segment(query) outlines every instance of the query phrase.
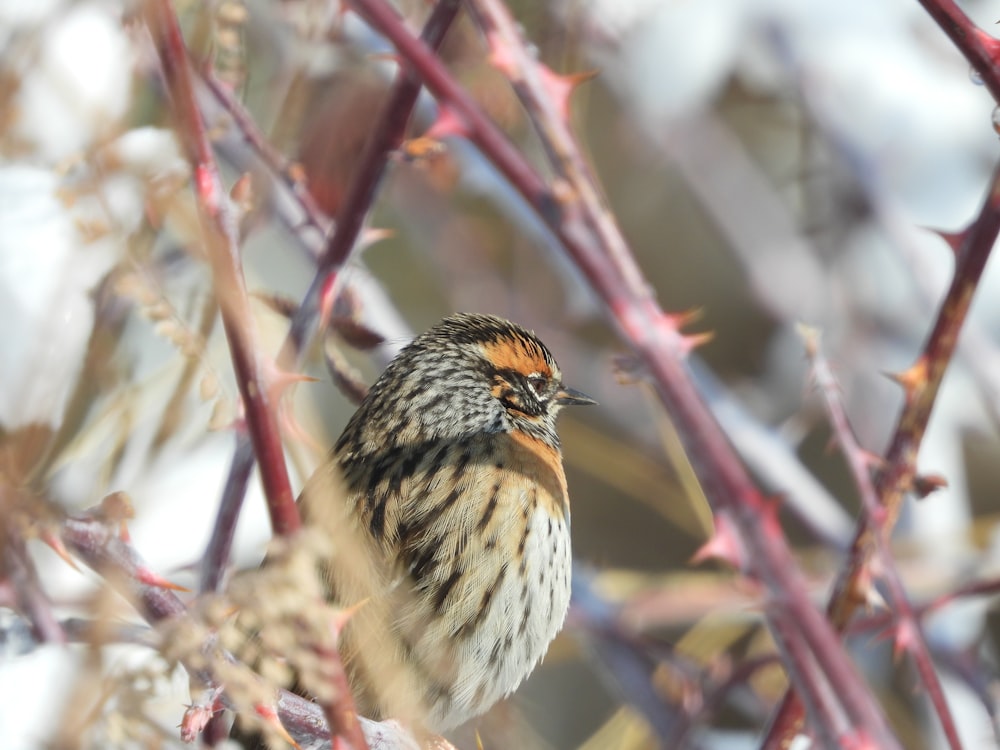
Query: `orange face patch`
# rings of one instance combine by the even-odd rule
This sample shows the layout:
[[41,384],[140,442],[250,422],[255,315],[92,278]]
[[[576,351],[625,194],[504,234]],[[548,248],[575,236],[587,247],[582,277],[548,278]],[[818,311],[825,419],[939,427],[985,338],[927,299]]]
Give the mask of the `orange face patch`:
[[554,374],[543,353],[534,343],[521,338],[516,337],[497,341],[485,342],[481,344],[483,354],[497,370],[510,370],[526,376],[536,374],[551,379]]

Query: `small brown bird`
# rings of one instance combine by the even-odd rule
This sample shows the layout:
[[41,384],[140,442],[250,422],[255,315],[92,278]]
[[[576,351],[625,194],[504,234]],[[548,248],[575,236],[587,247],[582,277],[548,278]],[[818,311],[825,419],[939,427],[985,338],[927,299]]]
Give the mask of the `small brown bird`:
[[330,593],[340,602],[366,601],[347,627],[340,643],[362,713],[396,717],[433,731],[444,731],[484,712],[515,689],[535,668],[563,623],[570,597],[570,510],[555,420],[562,406],[595,403],[591,398],[564,386],[556,361],[537,336],[499,317],[461,313],[445,319],[407,345],[376,382],[338,440],[330,461],[311,478],[301,501],[306,522],[330,528],[337,549],[329,570]]

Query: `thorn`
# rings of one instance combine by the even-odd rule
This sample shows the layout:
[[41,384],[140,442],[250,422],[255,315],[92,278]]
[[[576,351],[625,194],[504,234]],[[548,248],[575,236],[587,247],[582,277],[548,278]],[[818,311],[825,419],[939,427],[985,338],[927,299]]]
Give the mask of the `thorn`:
[[512,81],[521,79],[515,57],[511,54],[510,46],[505,43],[501,34],[494,30],[490,30],[485,33],[487,47],[489,48],[488,63]]
[[907,370],[899,373],[885,373],[887,377],[896,382],[903,388],[908,403],[910,403],[915,399],[918,392],[927,382],[927,361],[926,356],[921,355],[917,362]]
[[811,359],[818,354],[821,335],[821,332],[819,328],[800,322],[796,324],[796,330],[802,341],[807,355]]
[[543,86],[554,103],[559,114],[565,122],[569,122],[571,113],[570,108],[571,95],[580,85],[593,79],[598,75],[598,71],[594,70],[565,75],[557,74],[544,64],[539,64],[539,71]]
[[446,137],[452,136],[467,137],[468,130],[464,120],[449,107],[444,106],[439,109],[438,114],[436,119],[422,136],[433,141],[438,141]]
[[909,617],[904,617],[897,625],[897,631],[894,646],[894,657],[898,659],[905,653],[915,653],[917,649],[917,645],[921,637],[919,630],[914,620]]
[[664,313],[663,316],[666,320],[674,329],[678,331],[699,320],[704,316],[704,308],[700,307],[696,307],[688,310],[677,313]]
[[883,641],[891,638],[893,642],[893,657],[897,663],[905,653],[915,651],[920,635],[913,620],[908,617],[904,617],[895,624],[888,627],[875,636],[875,641]]
[[772,495],[763,495],[760,499],[760,515],[762,526],[766,533],[778,536],[783,534],[780,524],[779,515],[783,502],[782,494],[774,494]]
[[551,198],[560,209],[567,209],[575,203],[578,197],[578,192],[567,179],[560,177],[555,177],[550,184]]
[[241,175],[233,185],[230,191],[230,197],[233,202],[238,208],[241,214],[246,214],[252,209],[255,199],[255,193],[252,175],[248,172]]
[[967,235],[967,230],[955,232],[950,232],[928,227],[924,228],[928,231],[938,236],[946,242],[951,249],[953,253],[957,254]]
[[366,250],[372,246],[382,241],[396,236],[396,230],[385,227],[365,227],[354,244],[354,249],[358,251]]
[[338,609],[333,615],[331,619],[331,630],[334,635],[335,639],[339,640],[340,635],[350,620],[363,608],[369,603],[371,597],[367,597],[346,608]]
[[49,529],[45,529],[40,533],[39,538],[46,544],[65,562],[77,572],[81,572],[80,567],[76,564],[75,560],[71,557],[62,540]]
[[216,181],[213,171],[203,164],[198,164],[195,169],[194,178],[197,193],[212,216],[218,215],[219,209],[218,197],[215,192]]
[[173,583],[144,567],[139,567],[136,571],[135,576],[136,580],[143,584],[167,590],[185,592],[189,592],[190,589]]
[[735,527],[727,515],[719,513],[715,518],[715,529],[713,534],[694,554],[690,559],[690,564],[699,564],[709,559],[716,559],[726,563],[738,570],[743,570],[745,563],[745,553]]
[[859,453],[870,470],[875,471],[881,471],[885,465],[885,461],[883,457],[878,454],[863,448],[859,448]]
[[306,185],[308,179],[303,163],[295,161],[289,164],[286,169],[286,174],[291,181],[297,185],[302,186]]
[[888,610],[888,605],[874,583],[874,573],[870,567],[865,567],[856,577],[850,596],[853,601],[863,606],[867,611]]
[[874,742],[867,735],[862,732],[858,732],[851,735],[845,736],[838,738],[840,746],[847,750],[878,750],[878,745]]
[[254,711],[264,722],[268,724],[289,744],[298,750],[302,750],[300,746],[282,725],[274,706],[258,704],[254,706]]
[[318,382],[316,378],[301,373],[291,372],[281,369],[277,366],[273,359],[264,359],[262,366],[263,374],[267,381],[268,389],[268,396],[273,402],[279,403],[290,387],[302,382]]
[[388,228],[365,227],[361,232],[355,244],[355,250],[359,252],[364,250],[382,241],[396,236],[396,230]]
[[687,356],[690,352],[699,347],[708,343],[713,340],[715,335],[713,331],[709,331],[698,334],[686,335],[680,336],[680,344],[682,356]]
[[948,487],[948,482],[942,475],[936,474],[914,476],[912,490],[918,499],[923,499],[934,492],[944,488]]

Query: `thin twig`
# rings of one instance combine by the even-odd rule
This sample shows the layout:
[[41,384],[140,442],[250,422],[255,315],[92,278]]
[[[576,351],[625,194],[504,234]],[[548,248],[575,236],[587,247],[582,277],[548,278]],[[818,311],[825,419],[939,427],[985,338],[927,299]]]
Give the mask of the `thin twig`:
[[[906,649],[912,657],[940,721],[943,732],[952,750],[960,750],[961,744],[956,725],[946,702],[939,676],[936,671],[916,613],[907,596],[899,572],[890,553],[886,536],[876,532],[872,536],[874,552],[880,562],[879,569],[889,592],[890,604],[894,615],[898,646]],[[823,398],[836,439],[849,466],[853,478],[869,517],[877,517],[882,508],[871,474],[871,467],[868,455],[858,443],[849,422],[843,403],[839,396],[838,385],[820,348],[817,333],[806,331],[803,336],[817,386]]]
[[201,593],[216,592],[220,589],[230,557],[240,512],[255,462],[253,445],[245,431],[239,430],[237,434],[237,446],[232,459],[210,539],[202,558],[200,568],[199,589]]
[[318,232],[326,233],[329,225],[329,220],[313,199],[306,185],[300,180],[294,178],[287,159],[277,149],[273,147],[257,126],[252,116],[234,95],[230,87],[219,80],[210,69],[194,66],[206,88],[231,118],[233,123],[243,138],[260,157],[263,162],[282,182],[291,192],[302,209],[307,224]]
[[[955,273],[932,329],[915,366],[899,379],[906,390],[906,401],[875,485],[880,507],[878,518],[874,519],[866,512],[862,512],[847,563],[838,576],[827,609],[830,619],[838,630],[844,632],[862,599],[857,592],[865,589],[876,547],[876,535],[888,538],[898,518],[906,493],[910,491],[916,478],[916,459],[941,382],[954,353],[958,337],[987,260],[1000,231],[1000,163],[994,172],[984,205],[972,226],[964,232],[958,249]],[[788,693],[772,719],[765,748],[783,748],[802,726],[802,712],[793,695]]]

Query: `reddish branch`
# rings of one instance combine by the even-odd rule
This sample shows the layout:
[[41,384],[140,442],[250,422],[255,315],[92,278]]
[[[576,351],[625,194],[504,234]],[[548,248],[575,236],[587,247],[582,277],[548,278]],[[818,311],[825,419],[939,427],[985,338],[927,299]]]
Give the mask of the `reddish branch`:
[[[992,179],[983,207],[974,223],[954,239],[956,267],[952,282],[922,352],[914,366],[898,378],[905,389],[906,400],[875,486],[881,510],[876,520],[867,512],[862,512],[846,566],[839,576],[827,608],[830,619],[841,633],[845,630],[858,606],[858,590],[870,576],[871,561],[877,549],[876,534],[888,539],[894,527],[907,492],[911,491],[917,478],[916,459],[943,376],[954,354],[959,334],[984,268],[1000,231],[1000,168],[999,164]],[[950,0],[919,0],[979,74],[996,100],[1000,101],[1000,43],[981,30]],[[793,695],[787,694],[772,722],[765,747],[785,748],[802,725],[802,711]]]
[[[603,220],[603,206],[593,206],[573,183],[556,195],[511,144],[483,114],[430,50],[416,39],[385,0],[351,0],[356,9],[395,45],[401,56],[417,71],[433,94],[463,122],[467,135],[528,201],[561,241],[565,250],[610,310],[615,323],[647,368],[659,396],[673,418],[716,514],[729,517],[742,538],[747,572],[764,584],[771,598],[767,608],[795,688],[806,696],[823,733],[840,741],[870,741],[883,748],[899,747],[866,686],[852,666],[831,626],[809,601],[808,593],[777,520],[775,507],[757,490],[692,383],[683,361],[691,346],[657,304],[631,254],[617,249],[627,247],[616,226]],[[516,65],[535,66],[519,40],[503,52],[517,57]],[[545,118],[545,107],[528,113]],[[550,128],[541,127],[538,132],[543,139]],[[546,99],[545,92],[535,92],[536,99]],[[530,83],[531,75],[520,75],[520,79]]]
[[[946,702],[940,680],[936,671],[916,613],[907,596],[898,570],[891,557],[887,535],[874,532],[870,537],[873,549],[872,555],[877,556],[882,579],[888,588],[897,652],[906,651],[912,656],[918,672],[941,723],[942,730],[952,750],[959,750],[961,744],[955,723]],[[880,518],[883,510],[872,476],[870,455],[858,443],[851,427],[843,404],[839,396],[838,385],[819,347],[818,334],[806,331],[804,335],[807,352],[812,362],[814,378],[824,400],[837,441],[847,462],[869,518]]]
[[958,50],[962,53],[979,76],[996,101],[1000,103],[1000,41],[991,36],[977,26],[958,6],[953,0],[918,0],[922,6],[948,36]]
[[237,229],[219,173],[205,127],[195,100],[186,50],[172,5],[168,0],[150,0],[143,5],[148,27],[155,42],[167,88],[171,98],[181,139],[193,168],[204,246],[213,274],[214,285],[254,451],[261,466],[261,478],[274,533],[283,536],[296,532],[301,526],[284,459],[281,436],[272,399],[274,392],[257,349],[252,327],[252,317],[243,277]]

